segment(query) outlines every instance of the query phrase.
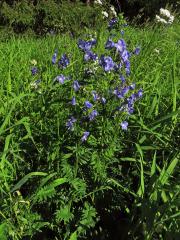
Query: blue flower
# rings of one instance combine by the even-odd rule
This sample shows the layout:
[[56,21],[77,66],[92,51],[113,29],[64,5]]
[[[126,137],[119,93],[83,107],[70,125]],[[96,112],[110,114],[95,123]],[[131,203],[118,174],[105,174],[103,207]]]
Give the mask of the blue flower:
[[122,130],[127,130],[128,124],[128,122],[126,121],[122,121],[124,122],[120,122],[122,123],[120,124],[122,128]]
[[97,110],[93,110],[89,115],[89,117],[90,121],[94,120],[94,119],[98,114]]
[[52,64],[55,64],[57,60],[57,50],[55,50],[55,52],[52,57]]
[[93,53],[93,52],[88,50],[88,51],[85,52],[84,59],[85,61],[92,60],[96,60],[97,58],[97,54]]
[[124,94],[125,96],[128,92],[130,88],[127,86],[126,86],[121,90],[121,94],[124,98]]
[[90,132],[85,131],[83,134],[82,138],[81,139],[82,142],[87,141],[88,135],[89,137]]
[[106,99],[103,97],[102,96],[101,101],[104,105],[106,103]]
[[134,111],[134,106],[133,108],[134,104],[134,103],[136,99],[136,94],[133,93],[130,97],[127,98],[127,102],[126,109],[129,114],[132,114]]
[[125,62],[125,67],[126,75],[129,76],[130,74],[130,61],[129,60]]
[[136,85],[134,84],[136,83],[133,83],[129,86],[130,90],[134,90]]
[[128,106],[132,106],[134,103],[136,99],[136,95],[134,93],[129,97],[127,99]]
[[79,39],[78,43],[78,47],[84,51],[85,51],[85,52],[90,50],[92,47],[92,46],[96,44],[96,40],[95,39],[89,40],[91,41],[86,41]]
[[69,64],[70,62],[66,54],[63,54],[61,58],[58,63],[58,66],[64,68],[66,68]]
[[136,55],[139,55],[140,51],[140,47],[138,47],[132,52]]
[[73,117],[72,117],[69,119],[68,120],[66,123],[66,126],[68,130],[73,130],[74,124],[77,120]]
[[31,70],[31,72],[33,76],[37,74],[38,70],[37,67],[32,67]]
[[109,57],[105,57],[104,55],[102,55],[99,61],[99,64],[103,67],[105,71],[110,71],[114,69],[115,65],[115,64],[112,59],[112,58],[108,56]]
[[117,97],[123,99],[121,98],[125,98],[124,97],[128,92],[130,88],[127,86],[126,86],[120,90],[117,88],[113,91],[113,92]]
[[123,82],[121,83],[125,83],[125,79],[123,75],[120,75],[120,80]]
[[118,20],[117,18],[114,18],[110,20],[108,26],[108,27],[110,30],[114,28],[113,27],[117,24]]
[[74,107],[76,104],[76,100],[74,96],[73,97],[71,101],[71,103]]
[[134,111],[134,107],[132,106],[133,107],[128,107],[128,114],[132,114]]
[[92,96],[93,94],[94,101],[96,101],[100,99],[100,96],[95,92],[97,91],[92,91]]
[[73,83],[73,87],[75,91],[78,91],[80,87],[80,86],[77,80],[76,79]]
[[140,89],[137,94],[137,97],[140,98],[143,96],[143,91],[144,90]]
[[130,54],[129,53],[126,49],[120,54],[123,61],[123,62],[127,62],[129,59]]
[[126,44],[124,40],[122,39],[120,39],[120,41],[119,39],[117,43],[115,43],[115,46],[118,52],[122,53],[126,48]]
[[89,101],[85,101],[85,103],[84,103],[86,108],[90,109],[91,108],[93,107],[93,103],[92,105]]
[[61,74],[54,79],[54,80],[59,82],[59,83],[63,84],[64,82],[67,78],[62,74]]
[[86,51],[90,50],[92,46],[91,43],[87,42],[83,40],[79,39],[78,43],[78,47],[83,50]]
[[108,39],[105,45],[105,49],[112,49],[115,45],[115,43],[110,39]]

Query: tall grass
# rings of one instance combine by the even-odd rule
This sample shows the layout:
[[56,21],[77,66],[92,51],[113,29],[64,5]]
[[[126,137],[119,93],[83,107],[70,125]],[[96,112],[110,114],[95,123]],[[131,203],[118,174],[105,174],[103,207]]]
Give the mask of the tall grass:
[[[58,36],[50,36],[42,39],[28,38],[12,38],[0,44],[0,151],[1,155],[0,168],[0,239],[127,239],[178,239],[179,233],[179,213],[178,209],[179,185],[178,181],[179,137],[179,65],[178,60],[180,56],[179,46],[180,42],[180,27],[175,24],[169,27],[145,27],[141,29],[130,26],[126,28],[124,37],[129,45],[130,50],[138,44],[141,48],[141,54],[132,60],[131,81],[144,89],[143,99],[137,103],[135,115],[131,118],[127,134],[123,135],[122,142],[117,146],[115,129],[110,144],[111,148],[103,155],[112,160],[112,167],[109,160],[103,159],[96,159],[95,153],[91,156],[91,151],[95,151],[93,140],[90,148],[80,148],[79,144],[69,145],[68,135],[62,131],[62,123],[67,117],[68,109],[61,110],[61,87],[52,86],[52,81],[61,70],[52,71],[51,60],[54,50],[58,49],[60,54],[67,53],[71,59],[71,64],[65,71],[65,75],[72,74],[72,78],[76,79],[83,66],[82,55],[77,46],[77,40],[66,35]],[[102,181],[106,162],[108,162],[110,171],[103,184],[90,189],[91,183],[82,178],[89,170],[87,161],[95,161],[94,175]],[[31,87],[36,77],[31,76],[30,66],[33,59],[37,61],[38,67],[42,69],[39,78],[43,79],[40,89],[36,90]],[[105,28],[96,33],[98,42],[95,52],[100,53],[104,50],[104,43],[107,39],[109,33]],[[73,180],[70,162],[75,153],[76,158],[75,169],[75,180]],[[73,216],[76,212],[76,208],[82,209],[81,221],[71,220],[79,216]],[[68,187],[73,199],[64,193],[68,192],[67,182],[71,179],[73,188]],[[61,198],[61,208],[55,207],[62,194],[64,198],[64,205]],[[113,147],[117,148],[119,153],[115,158],[111,151]],[[87,233],[86,238],[76,236],[82,230]],[[55,215],[56,221],[51,220]],[[88,186],[88,192],[84,189]],[[92,207],[88,202],[92,202]],[[42,230],[42,234],[37,232]],[[92,159],[88,160],[90,155]]]

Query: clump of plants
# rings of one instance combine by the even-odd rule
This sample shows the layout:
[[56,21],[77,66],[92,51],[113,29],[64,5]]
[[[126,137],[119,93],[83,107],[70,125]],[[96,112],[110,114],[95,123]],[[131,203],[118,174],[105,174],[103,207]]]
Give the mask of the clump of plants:
[[33,1],[23,0],[21,1],[13,1],[12,4],[6,1],[3,1],[0,11],[0,15],[2,20],[0,24],[6,27],[15,33],[34,33],[38,35],[43,35],[48,34],[52,35],[60,33],[70,33],[77,34],[81,32],[87,28],[98,28],[103,19],[101,13],[101,6],[97,5],[93,6],[87,6],[86,4],[79,1],[74,2],[72,1],[58,1],[52,0],[44,1],[46,0],[38,1]]
[[[76,56],[67,50],[60,53],[60,47],[55,48],[46,65],[35,60],[30,62],[29,86],[22,86],[25,90],[13,104],[20,104],[17,112],[11,108],[8,117],[12,112],[18,121],[11,127],[4,129],[8,122],[6,119],[0,130],[4,140],[4,147],[1,164],[1,186],[0,233],[1,239],[66,239],[70,240],[79,239],[112,239],[145,238],[150,239],[163,235],[167,228],[176,232],[177,226],[175,219],[173,226],[168,219],[168,215],[173,214],[174,207],[169,206],[169,202],[161,201],[167,197],[165,186],[177,163],[177,156],[174,156],[172,162],[160,172],[161,166],[156,168],[156,153],[154,154],[152,166],[147,165],[143,151],[140,145],[147,137],[143,137],[139,142],[134,141],[139,133],[138,120],[143,128],[142,132],[148,131],[139,115],[137,107],[143,98],[143,89],[130,80],[132,76],[131,59],[140,57],[140,46],[130,47],[126,40],[126,23],[113,17],[108,24],[108,37],[104,43],[100,42],[93,36],[87,36],[77,41]],[[166,221],[168,225],[163,225],[161,221]],[[170,202],[175,201],[176,194]]]

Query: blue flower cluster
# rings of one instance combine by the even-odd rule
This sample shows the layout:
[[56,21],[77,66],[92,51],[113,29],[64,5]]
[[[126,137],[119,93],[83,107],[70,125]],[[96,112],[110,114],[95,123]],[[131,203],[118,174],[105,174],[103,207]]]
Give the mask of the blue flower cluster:
[[65,68],[69,65],[70,62],[66,54],[63,54],[58,62],[58,66],[64,69]]
[[97,54],[93,53],[91,50],[92,47],[96,44],[96,40],[94,39],[93,39],[89,41],[85,41],[80,39],[78,42],[78,47],[85,53],[84,56],[84,60],[86,61],[93,60],[97,60],[98,56],[97,58]]
[[[142,97],[143,93],[142,89],[141,89],[136,93],[132,93],[128,98],[124,99],[124,100],[121,105],[118,109],[120,111],[127,112],[129,115],[133,113],[134,111],[134,105],[135,101],[136,101]],[[127,91],[132,90],[134,89],[130,86],[129,85],[128,90],[126,87],[126,94],[127,92]],[[124,94],[120,93],[121,98],[123,98],[122,95]]]
[[[69,103],[71,107],[71,114],[65,125],[68,131],[72,131],[76,130],[75,123],[77,127],[81,126],[83,129],[81,137],[81,142],[86,142],[90,135],[90,129],[95,126],[96,122],[101,124],[100,121],[104,121],[102,115],[106,114],[105,118],[111,120],[116,118],[121,128],[126,131],[128,130],[128,120],[130,115],[134,113],[134,103],[141,98],[143,94],[143,89],[137,90],[135,83],[130,83],[130,75],[131,69],[130,60],[132,55],[139,55],[140,51],[140,47],[134,48],[136,49],[129,53],[125,40],[121,38],[124,34],[124,32],[121,28],[120,35],[120,39],[115,41],[112,39],[117,36],[112,34],[111,33],[105,44],[105,49],[106,55],[102,54],[99,56],[91,50],[97,43],[96,39],[92,39],[87,41],[80,39],[77,44],[79,48],[84,54],[84,61],[87,66],[84,70],[88,69],[88,72],[93,73],[95,68],[97,75],[93,74],[89,75],[92,79],[104,78],[104,81],[110,81],[106,84],[103,83],[102,88],[97,82],[98,90],[91,90],[94,85],[88,86],[84,76],[79,83],[79,80],[73,80],[69,77],[67,77],[62,73],[55,77],[54,81],[63,85],[67,79],[71,85],[71,91],[69,91],[70,95],[71,95]],[[56,49],[52,57],[52,65],[57,65],[62,70],[66,69],[70,63],[70,61],[67,54],[62,54],[58,61],[58,52]],[[108,26],[110,32],[118,22],[117,19],[111,19]],[[34,66],[30,69],[33,76],[38,73],[38,68]],[[103,87],[106,85],[107,89]],[[69,87],[69,84],[65,85]],[[107,79],[105,79],[107,75]]]
[[[70,61],[67,55],[66,54],[62,54],[61,58],[57,61],[58,56],[58,52],[57,49],[56,49],[52,57],[52,63],[54,66],[57,62],[57,66],[62,69],[68,68],[67,67],[70,63]],[[55,81],[59,82],[60,84],[64,84],[65,80],[69,80],[70,78],[63,75],[63,74],[59,74],[61,75],[56,76],[54,80]]]
[[105,45],[105,48],[110,50],[113,49],[118,53],[120,60],[120,61],[119,65],[116,65],[116,70],[121,69],[124,64],[125,68],[125,71],[127,76],[131,75],[130,74],[130,60],[131,54],[127,49],[126,44],[124,40],[125,39],[121,39],[116,42],[114,42],[110,39],[108,39]]
[[108,72],[114,69],[115,69],[116,64],[115,64],[110,56],[105,57],[103,54],[100,58],[99,62],[100,66],[102,66],[104,69],[104,71]]
[[[64,53],[58,61],[58,67],[63,68],[63,69],[67,67],[70,63],[70,61],[67,55],[65,54]],[[57,61],[58,53],[57,49],[56,49],[52,57],[52,64],[55,65]]]
[[[118,59],[117,56],[115,62],[111,56],[102,55],[99,57],[92,51],[92,47],[96,44],[96,40],[94,39],[87,41],[79,39],[77,46],[84,52],[84,58],[85,62],[90,60],[95,61],[98,59],[98,64],[103,69],[105,74],[109,72],[113,71],[115,77],[118,73],[120,82],[112,91],[109,91],[109,96],[108,100],[103,96],[94,90],[90,92],[92,97],[88,96],[94,101],[94,105],[91,101],[87,100],[84,101],[84,106],[81,107],[83,115],[86,115],[80,119],[86,119],[85,121],[93,122],[98,116],[102,114],[101,110],[99,112],[98,108],[101,109],[99,104],[106,106],[113,104],[112,101],[116,102],[115,98],[112,97],[114,96],[121,101],[117,104],[119,105],[116,109],[120,115],[123,112],[127,114],[122,114],[125,118],[120,124],[122,130],[128,130],[128,116],[134,112],[134,103],[142,97],[143,93],[142,89],[136,92],[135,92],[135,83],[129,84],[128,85],[129,81],[125,78],[130,76],[130,58],[133,54],[138,55],[140,51],[139,47],[135,49],[131,54],[127,49],[126,43],[124,39],[119,39],[116,43],[109,37],[105,45],[105,49],[110,50],[116,57],[118,54]],[[78,120],[71,117],[66,124],[68,130],[73,130],[73,124]],[[84,142],[89,138],[90,132],[85,130],[80,141]],[[75,80],[72,86],[75,93],[79,91],[80,87],[79,82]],[[74,106],[77,104],[79,105],[75,96],[73,96],[71,101],[71,105]],[[109,24],[109,28],[113,28],[113,26],[117,23],[116,19],[112,19]],[[123,68],[126,75],[124,78],[123,72]]]
[[[83,131],[81,137],[81,141],[85,143],[90,135],[90,129],[94,128],[95,124],[102,120],[105,117],[111,119],[118,118],[119,125],[124,131],[128,130],[128,120],[130,116],[134,111],[134,103],[143,96],[143,89],[137,90],[135,83],[130,83],[129,79],[131,70],[130,59],[132,55],[139,55],[140,51],[140,46],[131,52],[128,51],[126,43],[124,39],[122,39],[122,35],[124,35],[124,31],[122,29],[119,33],[121,37],[119,40],[114,41],[112,33],[105,43],[105,50],[107,55],[103,54],[99,56],[91,50],[96,44],[96,39],[92,39],[87,41],[80,39],[77,44],[79,48],[84,54],[84,60],[87,65],[88,63],[88,71],[93,72],[90,67],[96,66],[98,76],[103,76],[105,82],[106,80],[107,73],[110,73],[110,78],[107,77],[107,81],[111,81],[105,86],[110,86],[110,89],[106,89],[99,87],[98,90],[92,90],[92,85],[88,87],[84,77],[79,83],[79,80],[73,80],[66,76],[62,73],[55,77],[54,81],[64,85],[65,80],[70,80],[71,87],[69,103],[72,109],[71,114],[65,125],[68,131],[73,131],[76,129],[75,124],[82,127]],[[57,65],[62,70],[66,69],[70,63],[70,61],[67,54],[63,54],[58,61],[58,52],[56,49],[52,57],[52,65]],[[111,30],[117,23],[117,19],[112,19],[109,23],[109,29]],[[32,75],[36,75],[38,71],[37,67],[33,67],[31,70]],[[107,114],[102,118],[100,117],[104,114]],[[91,79],[96,75],[92,75]]]
[[36,67],[32,67],[31,70],[31,72],[33,76],[37,74],[38,72],[38,68]]
[[74,124],[77,120],[73,117],[72,117],[69,119],[68,120],[66,123],[66,126],[68,130],[73,130],[74,126]]

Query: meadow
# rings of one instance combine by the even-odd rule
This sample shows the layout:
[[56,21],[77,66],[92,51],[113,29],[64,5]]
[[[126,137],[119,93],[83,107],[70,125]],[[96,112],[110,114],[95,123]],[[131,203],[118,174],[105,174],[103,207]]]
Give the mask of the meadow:
[[[103,25],[101,29],[96,32],[90,31],[78,37],[74,37],[67,34],[61,35],[52,35],[41,38],[29,37],[12,37],[0,43],[0,152],[1,156],[0,167],[0,240],[27,240],[31,239],[56,240],[96,239],[100,240],[141,239],[179,239],[180,235],[179,226],[179,184],[178,167],[180,137],[179,132],[179,98],[178,94],[180,70],[179,62],[180,56],[180,28],[178,23],[174,23],[170,26],[163,26],[159,24],[147,25],[140,27],[125,25],[120,23],[116,29],[110,31]],[[117,44],[119,39],[124,39],[119,47],[127,48],[131,55],[126,56],[131,62],[130,69],[113,65],[100,55],[111,56],[113,60],[119,63],[118,51],[114,51],[114,46],[105,46],[109,37]],[[131,109],[125,112],[126,104],[131,101]],[[89,45],[85,42],[79,42],[79,38],[88,41]],[[83,49],[93,49],[93,54]]]

